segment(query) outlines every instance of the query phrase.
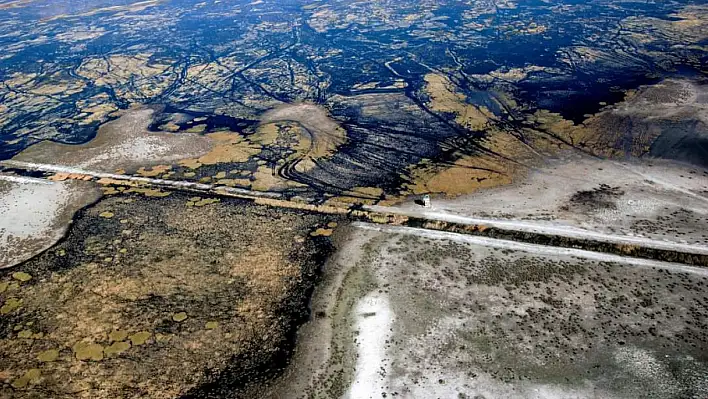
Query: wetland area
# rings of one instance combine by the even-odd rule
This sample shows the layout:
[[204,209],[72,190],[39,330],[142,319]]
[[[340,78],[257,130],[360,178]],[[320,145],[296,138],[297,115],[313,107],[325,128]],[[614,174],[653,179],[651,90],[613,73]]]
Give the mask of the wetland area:
[[442,0],[369,2],[346,0],[299,1],[97,0],[0,0],[0,398],[678,398],[705,398],[708,391],[708,7],[701,1]]

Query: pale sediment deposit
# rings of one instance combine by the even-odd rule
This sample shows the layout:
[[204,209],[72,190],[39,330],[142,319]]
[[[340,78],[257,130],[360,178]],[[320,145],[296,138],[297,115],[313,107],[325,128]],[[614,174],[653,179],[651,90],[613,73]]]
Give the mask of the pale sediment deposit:
[[64,234],[75,212],[79,209],[96,200],[101,192],[90,183],[79,181],[51,182],[44,180],[7,175],[0,175],[0,268],[10,267],[30,258],[55,244]]
[[705,356],[707,309],[703,292],[708,281],[707,270],[647,260],[635,260],[580,251],[417,229],[356,224],[334,235],[339,249],[326,266],[323,282],[316,290],[312,306],[316,317],[301,330],[299,347],[290,369],[274,393],[280,397],[428,398],[432,397],[487,398],[615,398],[638,397],[648,392],[655,398],[698,397],[708,389],[708,360]]
[[390,367],[386,358],[386,348],[391,336],[391,328],[394,318],[387,295],[373,291],[358,301],[354,309],[357,359],[352,383],[346,396],[352,399],[377,396],[379,392],[386,389],[387,383],[386,370]]
[[339,146],[345,143],[347,139],[347,131],[342,127],[328,114],[327,110],[314,104],[301,103],[303,104],[286,105],[276,108],[265,113],[261,119],[261,123],[288,122],[295,123],[301,127],[303,132],[301,135],[307,136],[298,139],[299,142],[305,141],[305,145],[304,152],[312,158],[319,158],[333,155]]
[[[433,198],[432,212],[469,217],[523,221],[547,228],[591,231],[591,232],[638,238],[646,238],[673,243],[708,248],[708,172],[699,166],[660,160],[637,160],[623,162],[593,158],[567,153],[561,157],[529,172],[528,177],[506,186],[493,188],[457,198]],[[408,203],[401,208],[411,211],[422,211],[420,205]]]
[[41,163],[49,163],[82,168],[104,172],[113,172],[119,169],[136,169],[143,166],[154,165],[202,155],[207,153],[213,145],[212,141],[203,136],[190,133],[177,134],[158,132],[150,132],[146,129],[152,120],[154,110],[147,108],[138,108],[125,111],[122,116],[115,120],[101,125],[95,138],[87,143],[78,145],[70,145],[48,141],[44,141],[34,145],[17,155],[14,159],[19,161]]

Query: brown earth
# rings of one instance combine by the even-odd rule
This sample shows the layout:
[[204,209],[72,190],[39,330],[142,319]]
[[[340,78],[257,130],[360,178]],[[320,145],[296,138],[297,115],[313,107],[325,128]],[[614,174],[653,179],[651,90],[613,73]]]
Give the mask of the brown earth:
[[238,397],[284,365],[294,327],[306,316],[307,297],[329,239],[309,235],[338,217],[283,210],[227,199],[216,201],[173,193],[169,197],[151,198],[138,194],[112,196],[79,213],[66,239],[45,253],[9,271],[0,273],[0,397],[110,398],[132,396],[167,398],[188,394],[198,397],[218,393]]

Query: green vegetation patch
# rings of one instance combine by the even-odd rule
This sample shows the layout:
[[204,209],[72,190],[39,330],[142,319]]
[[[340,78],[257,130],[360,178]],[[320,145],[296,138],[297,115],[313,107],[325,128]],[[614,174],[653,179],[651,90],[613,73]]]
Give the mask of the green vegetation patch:
[[51,362],[55,361],[58,357],[59,355],[59,351],[55,349],[51,349],[40,353],[37,357],[37,360],[41,362]]
[[145,344],[150,337],[151,337],[151,333],[146,331],[142,331],[131,335],[130,336],[129,338],[132,344],[132,345],[137,346]]
[[41,371],[38,369],[30,369],[21,377],[15,380],[11,384],[13,388],[18,389],[26,388],[25,387],[30,384],[36,384],[39,380],[41,376]]
[[0,314],[8,314],[22,307],[22,301],[21,299],[13,298],[8,298],[5,303],[1,308],[0,306]]
[[88,361],[86,360],[99,361],[103,360],[104,355],[104,348],[100,344],[83,342],[78,342],[80,343],[75,344],[73,348],[74,353],[77,360]]
[[108,357],[116,356],[126,351],[131,348],[131,344],[123,341],[118,341],[120,342],[115,342],[109,346],[104,349],[104,354]]
[[185,321],[188,317],[188,315],[184,312],[181,312],[177,313],[172,316],[172,320],[176,322],[181,322]]
[[126,339],[128,335],[129,334],[125,331],[116,330],[109,333],[109,339],[111,342],[116,341],[122,341]]
[[26,282],[32,279],[32,276],[29,274],[25,272],[16,272],[12,274],[12,276],[13,278],[21,282]]

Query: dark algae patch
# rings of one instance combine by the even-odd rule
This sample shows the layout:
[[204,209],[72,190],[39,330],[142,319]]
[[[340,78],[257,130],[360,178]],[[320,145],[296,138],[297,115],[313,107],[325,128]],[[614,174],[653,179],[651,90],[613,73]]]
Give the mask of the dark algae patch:
[[261,384],[278,374],[287,363],[297,327],[309,317],[308,299],[322,264],[330,251],[329,238],[309,235],[317,228],[339,220],[335,217],[317,215],[295,210],[281,210],[226,198],[200,206],[186,206],[192,196],[172,192],[168,197],[152,198],[137,194],[109,196],[79,213],[64,240],[43,254],[0,274],[0,301],[3,311],[0,317],[0,397],[72,397],[103,398],[143,396],[156,398],[195,397],[253,397]]

